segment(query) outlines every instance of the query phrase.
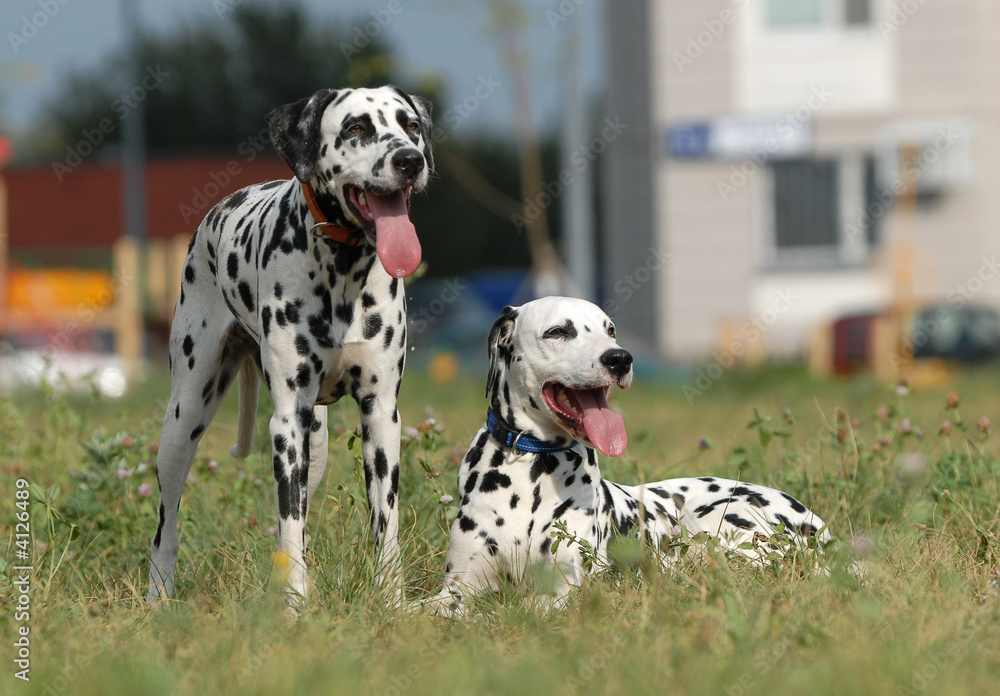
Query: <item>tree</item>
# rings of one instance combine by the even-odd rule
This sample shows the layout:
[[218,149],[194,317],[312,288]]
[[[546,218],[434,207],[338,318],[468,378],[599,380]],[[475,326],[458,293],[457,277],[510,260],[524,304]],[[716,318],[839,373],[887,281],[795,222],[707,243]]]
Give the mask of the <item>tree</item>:
[[[432,78],[416,86],[395,80],[391,50],[377,39],[358,35],[356,27],[365,27],[365,21],[317,22],[302,6],[243,3],[224,15],[225,21],[188,25],[166,35],[146,35],[140,39],[141,65],[163,77],[144,97],[147,151],[150,157],[196,152],[233,153],[237,146],[265,129],[264,115],[274,107],[308,96],[321,87],[375,86],[393,82],[438,104],[437,117],[442,121],[446,105],[443,86]],[[517,147],[510,140],[486,134],[446,134],[434,144],[438,168],[427,191],[413,201],[412,218],[418,229],[431,276],[453,276],[495,266],[525,266],[531,263],[527,233],[512,222],[513,214],[522,215],[525,207]],[[136,85],[127,85],[125,55],[115,53],[96,68],[71,75],[46,111],[47,118],[35,157],[41,161],[63,158],[67,147],[79,143],[83,131],[93,131],[104,118],[115,124],[92,159],[117,157],[122,117],[128,118],[127,102],[122,96]],[[558,172],[558,154],[551,137],[543,143],[542,158],[547,172]],[[552,229],[558,229],[559,206],[553,205],[542,211]]]
[[[376,38],[360,47],[342,23],[318,23],[301,6],[241,3],[224,16],[224,22],[191,24],[164,36],[148,34],[139,39],[139,56],[147,75],[156,75],[144,85],[126,84],[126,67],[124,54],[112,54],[97,69],[72,74],[48,108],[50,137],[47,146],[55,155],[80,139],[82,131],[109,117],[116,124],[129,115],[131,100],[141,94],[145,104],[146,138],[151,155],[162,151],[222,149],[235,145],[264,128],[264,116],[273,107],[303,98],[319,88],[346,85],[361,87],[387,83],[392,72],[391,57]],[[108,144],[120,141],[120,127],[108,135]]]

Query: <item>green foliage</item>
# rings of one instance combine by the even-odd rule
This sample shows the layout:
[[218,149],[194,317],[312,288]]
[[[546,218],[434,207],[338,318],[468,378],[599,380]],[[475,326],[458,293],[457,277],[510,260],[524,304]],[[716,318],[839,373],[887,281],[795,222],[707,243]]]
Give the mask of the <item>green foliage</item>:
[[[66,146],[78,143],[82,130],[95,128],[104,118],[117,124],[131,112],[130,102],[121,96],[140,86],[150,66],[161,79],[155,88],[148,90],[144,99],[148,149],[153,153],[174,149],[232,149],[265,128],[264,115],[274,107],[301,99],[322,87],[379,85],[390,81],[391,59],[377,36],[347,60],[341,44],[354,45],[351,30],[357,22],[317,22],[301,4],[244,2],[230,5],[220,19],[214,12],[204,21],[192,22],[171,33],[143,35],[139,42],[139,75],[130,74],[125,53],[112,54],[96,67],[73,73],[61,87],[59,95],[45,110],[54,135],[52,155],[62,157]],[[107,135],[107,144],[121,141],[120,126]]]
[[[353,403],[331,407],[330,463],[308,519],[312,592],[299,621],[284,618],[281,587],[274,577],[274,512],[266,418],[259,418],[255,451],[239,463],[225,454],[235,435],[233,398],[206,433],[181,505],[181,552],[175,600],[156,613],[144,608],[148,545],[157,523],[154,460],[163,379],[116,402],[57,393],[0,398],[0,531],[14,539],[15,480],[31,481],[32,679],[28,692],[89,694],[176,693],[608,693],[749,694],[758,693],[991,693],[1000,674],[1000,608],[998,598],[1000,468],[988,423],[978,416],[1000,410],[994,370],[956,379],[963,403],[935,391],[885,390],[865,382],[817,383],[789,371],[751,377],[735,374],[691,407],[676,389],[639,384],[614,399],[630,430],[630,450],[620,459],[601,461],[605,476],[628,484],[710,473],[783,488],[822,514],[836,540],[819,557],[790,548],[782,531],[749,543],[757,558],[718,552],[711,539],[678,529],[666,549],[681,559],[662,568],[639,538],[620,539],[610,547],[611,568],[561,524],[553,530],[553,550],[577,547],[597,574],[571,596],[567,610],[536,612],[521,585],[506,580],[499,594],[475,600],[475,620],[448,621],[388,608],[385,594],[374,587],[363,472]],[[401,535],[409,599],[425,597],[439,590],[449,529],[459,506],[455,479],[462,455],[484,415],[478,378],[441,387],[411,371],[402,390]],[[0,641],[15,640],[13,544],[0,557]],[[532,575],[535,592],[546,588],[544,573]],[[864,568],[863,583],[853,574],[855,562]]]

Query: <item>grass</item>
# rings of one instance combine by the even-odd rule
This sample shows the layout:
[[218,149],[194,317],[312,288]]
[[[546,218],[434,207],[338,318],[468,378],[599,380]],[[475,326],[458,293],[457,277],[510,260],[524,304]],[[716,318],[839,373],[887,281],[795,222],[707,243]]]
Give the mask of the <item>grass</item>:
[[[239,463],[227,455],[235,436],[235,399],[231,397],[203,440],[181,507],[181,552],[176,599],[161,613],[144,608],[148,545],[156,525],[155,476],[151,465],[168,385],[161,375],[118,402],[46,393],[0,398],[0,527],[6,545],[0,563],[1,693],[89,694],[570,693],[785,694],[991,693],[1000,677],[1000,611],[996,595],[1000,526],[997,454],[983,417],[1000,415],[999,367],[956,375],[948,386],[902,394],[864,379],[838,382],[814,381],[795,368],[726,375],[690,404],[677,383],[639,384],[615,398],[629,429],[630,447],[622,458],[602,462],[605,477],[628,483],[710,473],[781,487],[803,500],[828,521],[844,552],[862,555],[870,576],[863,585],[844,572],[803,576],[790,567],[755,570],[718,556],[680,564],[664,572],[628,568],[591,580],[561,613],[534,612],[516,586],[485,600],[478,620],[450,621],[393,611],[373,586],[363,481],[350,435],[358,420],[352,403],[331,408],[331,462],[309,519],[313,591],[301,620],[283,619],[280,586],[273,578],[274,512],[265,417],[259,418],[255,454]],[[449,526],[458,502],[441,503],[442,494],[453,494],[459,459],[484,416],[481,381],[462,379],[444,387],[411,370],[401,393],[404,435],[401,534],[410,597],[425,596],[439,589]],[[14,679],[15,606],[15,480],[31,482],[30,684]],[[962,395],[958,408],[945,407],[950,389]],[[939,434],[943,419],[952,423],[950,434]]]

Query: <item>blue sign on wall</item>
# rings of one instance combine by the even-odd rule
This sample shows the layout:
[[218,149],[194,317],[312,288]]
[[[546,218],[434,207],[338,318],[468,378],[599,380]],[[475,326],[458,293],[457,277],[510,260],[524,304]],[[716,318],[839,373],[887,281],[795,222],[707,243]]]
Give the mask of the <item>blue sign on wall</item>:
[[673,157],[690,159],[705,158],[711,156],[710,145],[711,125],[707,123],[694,123],[688,124],[676,125],[670,128],[668,134],[668,154]]

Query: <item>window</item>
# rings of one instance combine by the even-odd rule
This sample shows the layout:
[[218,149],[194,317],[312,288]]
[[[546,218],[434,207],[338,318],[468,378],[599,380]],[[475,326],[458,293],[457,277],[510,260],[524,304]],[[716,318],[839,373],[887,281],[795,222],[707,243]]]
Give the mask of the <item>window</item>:
[[871,0],[843,0],[843,14],[844,24],[848,26],[860,26],[869,24],[871,20]]
[[768,26],[774,28],[817,26],[821,24],[823,19],[823,0],[767,0],[766,9],[766,21]]
[[834,29],[846,27],[854,28],[868,26],[871,22],[871,0],[765,0],[765,22],[768,28],[779,30],[810,29]]
[[869,156],[865,160],[864,185],[865,213],[861,218],[867,243],[870,248],[876,246],[882,239],[883,222],[890,210],[894,199],[891,190],[880,190],[877,183],[875,157]]
[[778,270],[802,270],[864,266],[881,241],[886,218],[892,207],[892,194],[877,188],[874,161],[871,153],[845,152],[835,158],[805,158],[776,160],[763,167],[754,178],[756,192],[752,212],[753,226],[758,244],[757,259],[763,268]]
[[837,247],[840,238],[839,191],[837,162],[829,160],[799,160],[773,163],[774,240],[776,248],[827,247]]

